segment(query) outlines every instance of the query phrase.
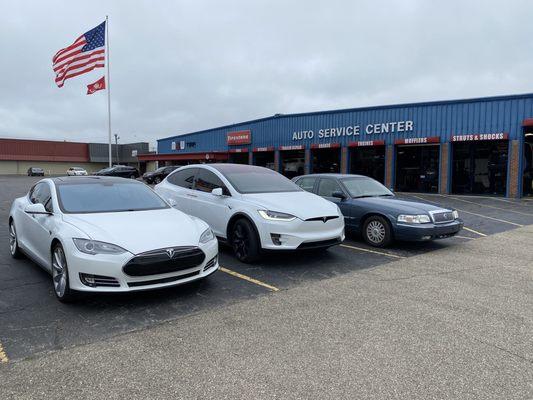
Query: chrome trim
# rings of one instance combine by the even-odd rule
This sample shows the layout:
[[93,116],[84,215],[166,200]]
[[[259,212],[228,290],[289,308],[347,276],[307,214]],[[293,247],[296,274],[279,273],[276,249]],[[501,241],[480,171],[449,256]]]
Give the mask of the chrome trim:
[[157,249],[148,251],[141,253],[135,255],[135,257],[145,257],[161,255],[166,255],[172,258],[177,255],[181,253],[187,252],[193,250],[200,249],[196,246],[177,246],[175,247],[170,247]]
[[[456,219],[454,218],[453,217],[453,211],[448,209],[437,209],[439,210],[435,210],[429,211],[430,217],[433,223],[436,224],[443,224],[447,223],[452,222]],[[440,214],[442,213],[450,213],[452,218],[444,221],[435,222],[434,214]]]

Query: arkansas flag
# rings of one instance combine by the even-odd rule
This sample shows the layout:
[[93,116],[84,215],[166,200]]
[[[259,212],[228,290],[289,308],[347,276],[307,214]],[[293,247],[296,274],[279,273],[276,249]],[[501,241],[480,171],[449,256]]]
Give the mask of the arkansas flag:
[[94,93],[97,91],[102,90],[106,88],[105,81],[105,77],[103,77],[91,84],[87,85],[87,95],[89,95]]

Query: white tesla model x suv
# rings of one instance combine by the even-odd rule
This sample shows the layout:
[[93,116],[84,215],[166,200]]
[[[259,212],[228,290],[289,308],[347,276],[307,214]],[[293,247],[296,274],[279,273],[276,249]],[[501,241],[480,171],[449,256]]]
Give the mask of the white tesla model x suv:
[[205,222],[187,215],[172,207],[144,183],[116,177],[64,177],[42,180],[33,186],[27,195],[16,199],[12,205],[9,217],[10,251],[15,258],[25,254],[51,274],[55,293],[60,301],[69,301],[73,299],[76,291],[93,292],[123,292],[158,288],[175,285],[207,277],[218,269],[218,243],[212,231]]
[[244,262],[251,262],[257,259],[261,249],[276,250],[288,250],[318,248],[325,248],[341,243],[344,239],[344,219],[339,209],[334,203],[303,190],[281,174],[266,168],[248,165],[230,164],[211,164],[207,165],[193,165],[181,168],[173,172],[162,182],[155,186],[155,190],[165,199],[175,201],[178,208],[184,212],[202,219],[208,223],[217,237],[229,243],[238,259]]

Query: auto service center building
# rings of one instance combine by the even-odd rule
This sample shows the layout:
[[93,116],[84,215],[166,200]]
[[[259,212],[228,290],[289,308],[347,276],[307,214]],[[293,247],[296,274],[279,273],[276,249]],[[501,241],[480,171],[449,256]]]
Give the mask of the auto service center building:
[[526,94],[451,101],[441,101],[281,115],[263,118],[158,140],[158,154],[139,155],[139,159],[145,161],[158,161],[159,165],[182,165],[201,162],[232,162],[258,165],[272,168],[289,177],[308,173],[335,172],[361,174],[373,177],[396,191],[453,194],[480,194],[512,197],[533,196],[533,173],[532,160],[533,138],[533,94]]

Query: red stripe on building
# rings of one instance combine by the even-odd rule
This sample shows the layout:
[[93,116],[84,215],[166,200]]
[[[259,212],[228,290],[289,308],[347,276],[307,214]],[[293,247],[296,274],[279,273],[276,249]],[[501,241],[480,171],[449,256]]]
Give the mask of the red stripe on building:
[[275,147],[273,146],[269,146],[267,147],[257,147],[253,149],[253,152],[263,152],[274,151],[275,149]]
[[244,153],[248,152],[248,148],[239,148],[237,149],[231,149],[230,148],[229,153]]
[[408,138],[396,139],[394,143],[397,144],[419,144],[436,143],[440,143],[440,137],[436,136],[438,137],[426,137]]
[[228,160],[228,153],[224,152],[207,152],[209,153],[204,152],[202,153],[193,153],[171,154],[138,154],[137,158],[140,161],[178,161],[189,160],[193,161],[208,160],[224,161]]
[[499,140],[508,140],[508,133],[489,133],[487,134],[471,134],[457,135],[453,135],[451,140],[452,142],[473,141]]
[[333,148],[340,148],[340,143],[313,143],[315,144],[311,144],[311,149],[316,149]]
[[356,147],[375,146],[383,146],[385,145],[385,141],[383,140],[371,140],[369,141],[359,141],[349,142],[348,145],[350,147]]

